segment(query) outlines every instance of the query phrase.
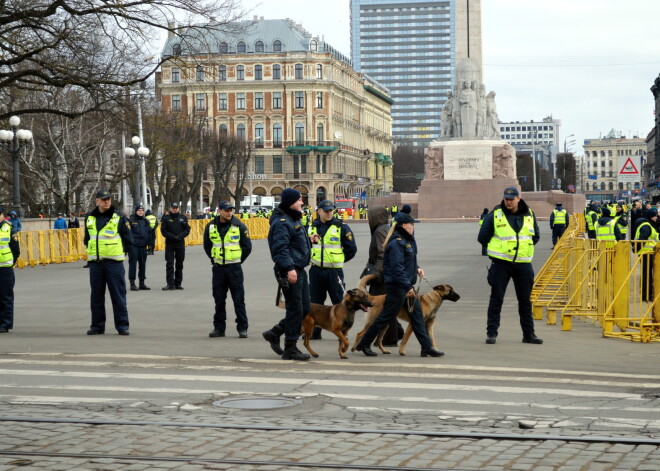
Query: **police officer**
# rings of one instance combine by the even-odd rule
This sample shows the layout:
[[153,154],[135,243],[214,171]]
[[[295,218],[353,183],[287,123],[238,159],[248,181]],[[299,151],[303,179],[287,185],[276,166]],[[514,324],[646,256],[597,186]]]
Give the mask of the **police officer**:
[[[271,329],[262,333],[264,339],[269,342],[273,351],[281,355],[282,360],[293,360],[306,361],[311,357],[297,349],[296,342],[300,335],[303,317],[310,311],[310,294],[307,274],[304,269],[310,262],[311,248],[310,238],[301,222],[303,201],[300,192],[290,187],[282,191],[280,204],[274,211],[270,221],[268,240],[271,256],[275,264],[274,270],[280,284],[288,283],[288,287],[283,290],[286,308],[285,318]],[[285,347],[283,351],[280,346],[279,339],[284,332],[285,338]],[[311,238],[311,243],[317,243],[319,239],[317,234]]]
[[595,225],[596,237],[597,240],[614,241],[623,240],[624,238],[621,233],[617,224],[617,220],[611,217],[610,216],[610,211],[609,207],[605,206],[601,209],[601,216],[597,221]]
[[156,230],[158,226],[158,221],[156,216],[152,213],[151,209],[147,209],[145,213],[145,217],[149,223],[150,233],[150,238],[147,251],[148,255],[154,255],[156,236]]
[[[147,247],[151,241],[151,230],[149,222],[145,217],[144,205],[140,204],[135,207],[134,213],[130,218],[131,230],[133,237],[133,243],[129,255],[129,278],[131,291],[146,290],[151,290],[145,283],[146,275]],[[139,289],[136,283],[136,267],[138,269]]]
[[531,263],[534,255],[534,246],[540,238],[539,230],[534,213],[521,198],[518,189],[514,187],[509,187],[504,190],[504,199],[484,220],[479,233],[478,240],[482,245],[487,245],[488,254],[492,261],[487,278],[491,291],[488,313],[486,344],[495,344],[500,324],[500,314],[508,282],[513,279],[518,301],[518,308],[523,335],[522,343],[543,344],[543,340],[535,336],[530,297],[534,279],[534,271]]
[[550,216],[550,227],[552,231],[552,239],[553,249],[557,242],[562,236],[569,224],[568,215],[567,211],[562,207],[562,202],[556,203],[556,208],[552,212]]
[[625,240],[627,235],[628,221],[626,217],[626,213],[623,205],[619,203],[616,206],[616,211],[613,217],[616,221],[617,226],[618,226],[622,236],[623,240]]
[[641,285],[642,289],[642,301],[649,302],[653,301],[654,295],[653,270],[654,266],[652,258],[655,250],[655,247],[659,240],[659,234],[657,228],[657,224],[658,214],[655,208],[645,209],[642,217],[638,218],[634,239],[641,241],[646,241],[638,250],[638,254],[640,255],[642,264],[642,281]]
[[204,236],[204,249],[212,264],[212,288],[215,305],[215,312],[213,322],[213,329],[209,334],[209,338],[225,337],[226,321],[226,304],[227,290],[231,292],[236,318],[237,330],[240,338],[248,338],[248,320],[245,306],[244,285],[244,277],[241,265],[251,253],[252,246],[247,227],[234,215],[234,206],[227,200],[219,202],[218,215],[206,225]]
[[376,356],[377,354],[371,350],[370,346],[380,331],[390,323],[391,319],[395,318],[406,302],[413,304],[409,310],[410,324],[421,346],[421,356],[441,357],[444,353],[435,349],[427,333],[420,303],[414,288],[418,275],[424,278],[424,273],[417,263],[417,255],[416,244],[412,243],[413,239],[415,221],[410,214],[400,213],[396,219],[396,225],[393,233],[386,245],[384,256],[384,279],[386,287],[386,296],[383,309],[364,335],[357,346],[357,350],[362,352],[367,356]]
[[596,204],[591,204],[588,209],[585,218],[586,225],[588,237],[590,239],[596,239],[595,224],[598,218],[597,210],[598,208]]
[[126,289],[124,264],[125,254],[131,250],[132,240],[132,235],[129,221],[117,210],[112,206],[111,195],[107,189],[99,189],[96,195],[96,208],[86,216],[84,242],[86,246],[90,272],[91,298],[91,325],[86,335],[96,335],[105,333],[106,312],[105,307],[105,295],[106,285],[110,295],[113,308],[115,328],[120,335],[129,335],[129,324],[126,299]]
[[189,234],[191,229],[188,223],[186,216],[179,213],[179,205],[175,201],[171,206],[169,214],[164,215],[161,221],[161,233],[165,239],[166,279],[168,284],[161,290],[183,290],[182,283],[183,274],[182,274],[185,255],[185,239]]
[[16,230],[10,221],[5,220],[2,208],[0,208],[0,333],[6,333],[13,328],[14,312],[14,296],[15,276],[13,268],[17,262],[20,255],[20,249]]
[[[354,258],[357,248],[351,228],[340,220],[333,217],[335,206],[331,201],[325,200],[320,202],[317,211],[317,217],[307,231],[310,237],[318,234],[319,243],[312,246],[311,257],[311,267],[309,271],[309,278],[311,302],[317,304],[324,304],[328,293],[332,304],[337,304],[341,302],[344,296],[344,281],[343,264]],[[311,339],[321,339],[321,328],[316,326]]]

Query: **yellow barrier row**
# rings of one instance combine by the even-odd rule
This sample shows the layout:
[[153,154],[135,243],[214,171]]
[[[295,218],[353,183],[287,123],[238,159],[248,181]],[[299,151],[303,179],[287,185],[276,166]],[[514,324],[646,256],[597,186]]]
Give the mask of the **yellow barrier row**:
[[[18,234],[21,253],[17,265],[20,269],[27,266],[44,265],[52,263],[66,263],[86,260],[87,256],[85,247],[83,243],[84,233],[84,228],[77,229],[55,230],[21,232]],[[263,239],[267,237],[269,226],[268,218],[252,218],[241,221],[247,226],[251,239]],[[211,221],[207,220],[192,220],[188,222],[192,228],[190,234],[186,239],[186,245],[203,245],[203,236],[206,225]],[[165,246],[165,241],[160,232],[160,226],[156,232],[156,239],[155,250],[162,250]]]
[[656,253],[645,255],[637,254],[646,241],[621,241],[615,242],[591,240],[583,237],[583,224],[577,219],[574,230],[566,232],[537,276],[532,294],[534,318],[541,319],[545,310],[548,324],[553,325],[560,319],[563,331],[571,330],[573,317],[600,325],[604,337],[623,338],[640,342],[660,342],[660,246],[656,246]]

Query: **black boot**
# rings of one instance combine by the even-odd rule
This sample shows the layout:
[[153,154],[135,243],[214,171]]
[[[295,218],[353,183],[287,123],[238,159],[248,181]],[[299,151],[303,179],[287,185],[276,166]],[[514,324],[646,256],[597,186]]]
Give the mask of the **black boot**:
[[130,280],[130,290],[133,291],[138,291],[138,288],[135,283],[135,280]]
[[282,355],[283,351],[280,345],[280,338],[283,333],[282,329],[279,325],[275,325],[271,330],[268,330],[262,333],[263,338],[268,342],[269,342],[272,349],[277,355]]
[[302,353],[296,348],[296,340],[290,341],[286,340],[285,343],[285,348],[281,356],[283,360],[309,361],[310,355]]
[[151,288],[147,286],[146,285],[143,278],[139,282],[139,290],[150,290]]

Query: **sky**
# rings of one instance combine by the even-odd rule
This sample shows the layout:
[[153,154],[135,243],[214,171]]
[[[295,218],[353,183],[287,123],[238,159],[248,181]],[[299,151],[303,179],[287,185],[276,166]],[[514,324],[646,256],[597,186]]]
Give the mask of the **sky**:
[[[482,0],[483,77],[487,90],[497,91],[497,109],[501,122],[536,120],[550,115],[561,121],[560,146],[576,141],[568,150],[582,156],[582,141],[604,136],[613,129],[628,137],[638,136],[644,139],[654,124],[654,103],[650,88],[660,72],[660,42],[657,36],[660,25],[660,0]],[[271,19],[290,18],[302,24],[311,34],[321,36],[334,47],[350,57],[350,21],[349,0],[243,0],[243,6],[250,11],[248,18],[256,15]]]

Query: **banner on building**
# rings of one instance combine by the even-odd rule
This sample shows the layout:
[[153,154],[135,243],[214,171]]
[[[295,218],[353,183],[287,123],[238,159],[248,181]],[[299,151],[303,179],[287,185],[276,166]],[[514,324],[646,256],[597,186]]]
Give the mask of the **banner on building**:
[[639,182],[641,179],[641,160],[639,155],[635,155],[631,156],[618,156],[618,182]]

